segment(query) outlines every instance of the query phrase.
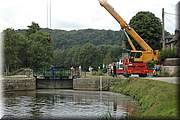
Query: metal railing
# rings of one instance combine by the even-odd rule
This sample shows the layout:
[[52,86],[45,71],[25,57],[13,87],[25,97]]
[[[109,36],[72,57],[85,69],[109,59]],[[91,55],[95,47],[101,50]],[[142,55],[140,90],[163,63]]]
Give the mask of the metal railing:
[[54,70],[52,70],[49,68],[34,68],[33,71],[33,76],[37,77],[48,78],[60,79],[64,79],[65,78],[66,79],[70,77],[71,76],[71,72],[70,69],[66,68],[59,67],[55,67]]

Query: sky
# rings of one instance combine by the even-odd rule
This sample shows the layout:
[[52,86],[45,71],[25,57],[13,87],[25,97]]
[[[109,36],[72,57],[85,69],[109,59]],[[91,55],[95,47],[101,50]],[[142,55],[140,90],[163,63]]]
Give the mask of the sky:
[[[47,4],[50,0],[0,0],[0,32],[7,28],[20,29],[26,29],[29,24],[30,26],[32,21],[33,21],[39,24],[43,29],[48,27],[52,29],[73,30],[92,28],[93,29],[119,30],[120,30],[120,26],[112,16],[102,7],[100,5],[98,0],[51,0],[51,27],[49,23],[47,26]],[[176,14],[176,5],[178,2],[178,0],[108,0],[108,3],[112,5],[117,12],[122,16],[128,24],[130,20],[134,15],[135,16],[137,12],[142,11],[149,11],[155,14],[155,16],[161,19],[162,13],[162,8],[164,8],[166,13],[171,13]],[[176,15],[165,14],[165,29],[169,32],[173,34],[176,26]]]

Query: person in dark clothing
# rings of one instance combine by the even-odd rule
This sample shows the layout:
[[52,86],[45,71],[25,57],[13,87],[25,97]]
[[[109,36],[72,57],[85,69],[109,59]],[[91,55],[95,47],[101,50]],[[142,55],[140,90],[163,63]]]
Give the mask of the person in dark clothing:
[[113,68],[113,77],[116,76],[114,77],[118,76],[116,74],[116,65],[114,63]]
[[55,80],[55,70],[56,70],[54,66],[52,65],[51,64],[50,70],[52,75],[52,79]]

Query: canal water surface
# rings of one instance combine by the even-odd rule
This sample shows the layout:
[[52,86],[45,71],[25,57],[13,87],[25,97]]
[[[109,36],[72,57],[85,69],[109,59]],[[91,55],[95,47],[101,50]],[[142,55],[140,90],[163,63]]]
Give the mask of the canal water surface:
[[44,90],[40,90],[29,92],[9,92],[4,94],[4,116],[3,118],[38,118],[52,118],[63,119],[67,118],[71,119],[72,118],[85,119],[89,118],[91,119],[112,118],[119,119],[123,117],[127,117],[129,115],[133,114],[133,112],[137,110],[136,104],[137,103],[130,98],[130,97],[116,93],[102,91],[86,91],[64,90],[55,90],[57,89],[51,90],[46,89]]

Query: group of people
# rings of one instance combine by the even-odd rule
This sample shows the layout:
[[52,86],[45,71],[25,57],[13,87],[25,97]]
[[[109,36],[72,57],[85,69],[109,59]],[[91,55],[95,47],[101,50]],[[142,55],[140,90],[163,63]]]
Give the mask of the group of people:
[[113,76],[113,77],[117,77],[116,68],[117,70],[116,65],[114,62],[112,65],[111,63],[108,67],[108,70],[109,74]]
[[160,75],[161,70],[161,66],[159,64],[155,64],[154,66],[153,75],[156,76]]
[[[72,66],[70,69],[71,70],[71,74],[72,78],[77,77],[79,77],[81,73],[81,66],[77,67],[79,68],[75,67]],[[56,67],[53,65],[51,65],[49,69],[51,72],[51,77],[54,81],[56,79],[56,75],[57,67]]]

